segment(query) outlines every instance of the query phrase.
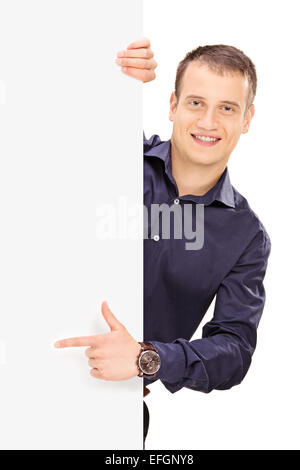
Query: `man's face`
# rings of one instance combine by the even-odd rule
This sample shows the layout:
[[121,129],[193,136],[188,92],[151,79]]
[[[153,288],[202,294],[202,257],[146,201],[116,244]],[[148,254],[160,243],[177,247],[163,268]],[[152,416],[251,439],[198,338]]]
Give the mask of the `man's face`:
[[[170,120],[173,121],[172,148],[177,157],[189,163],[206,165],[219,164],[226,166],[230,155],[237,143],[241,134],[248,132],[249,125],[254,113],[254,105],[252,105],[245,115],[248,93],[248,80],[239,73],[220,75],[214,72],[204,65],[192,61],[187,67],[182,78],[180,95],[178,102],[173,91],[170,100]],[[207,141],[207,137],[214,137],[219,139],[215,141]],[[204,135],[204,141],[198,138]]]

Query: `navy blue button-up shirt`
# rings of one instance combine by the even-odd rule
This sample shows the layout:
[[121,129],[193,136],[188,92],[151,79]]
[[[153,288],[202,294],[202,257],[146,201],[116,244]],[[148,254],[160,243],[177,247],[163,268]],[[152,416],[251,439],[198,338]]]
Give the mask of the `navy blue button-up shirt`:
[[[186,249],[187,239],[172,237],[172,231],[169,239],[162,237],[160,225],[154,235],[149,226],[148,238],[144,236],[144,340],[156,346],[161,358],[161,367],[155,379],[144,379],[145,386],[159,379],[172,394],[183,387],[207,393],[214,389],[227,389],[241,382],[250,366],[251,358],[256,346],[258,324],[261,317],[265,301],[263,281],[271,248],[270,239],[264,227],[243,196],[231,185],[227,166],[214,187],[202,196],[189,195],[179,196],[176,183],[172,175],[171,141],[163,141],[155,135],[148,140],[144,139],[144,205],[150,214],[151,204],[186,204],[194,206],[201,204],[204,209],[204,242],[202,248],[197,250]],[[216,300],[212,319],[204,325],[201,338],[190,341],[215,296]],[[148,225],[158,225],[152,219]]]

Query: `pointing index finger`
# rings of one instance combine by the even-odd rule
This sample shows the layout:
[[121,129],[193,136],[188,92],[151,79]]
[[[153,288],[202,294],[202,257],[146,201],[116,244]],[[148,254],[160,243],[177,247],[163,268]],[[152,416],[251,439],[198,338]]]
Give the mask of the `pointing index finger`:
[[73,347],[90,346],[95,346],[96,344],[96,340],[97,336],[95,335],[93,336],[86,336],[69,338],[61,340],[58,341],[53,344],[57,348]]

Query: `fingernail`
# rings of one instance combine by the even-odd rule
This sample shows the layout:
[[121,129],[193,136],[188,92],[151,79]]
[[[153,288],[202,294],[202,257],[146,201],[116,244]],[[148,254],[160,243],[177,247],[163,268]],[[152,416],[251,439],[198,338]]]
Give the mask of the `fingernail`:
[[117,57],[124,57],[125,55],[125,51],[121,51],[117,53]]
[[121,67],[121,71],[124,72],[128,71],[127,70],[127,67]]
[[115,59],[115,62],[119,65],[121,65],[122,62],[121,59]]

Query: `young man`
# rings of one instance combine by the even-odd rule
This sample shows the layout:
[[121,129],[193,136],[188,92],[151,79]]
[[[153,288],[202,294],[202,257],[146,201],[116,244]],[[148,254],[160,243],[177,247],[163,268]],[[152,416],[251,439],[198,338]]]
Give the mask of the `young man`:
[[[203,232],[202,242],[193,246],[186,230],[180,237],[170,236],[166,238],[159,223],[159,213],[152,219],[144,241],[144,343],[138,343],[110,311],[106,303],[102,303],[102,312],[111,329],[111,334],[89,337],[73,338],[59,342],[58,347],[73,346],[90,346],[86,352],[93,377],[108,380],[123,380],[138,375],[144,378],[144,385],[149,385],[158,378],[170,392],[174,393],[184,387],[207,393],[214,389],[228,389],[240,383],[248,371],[256,344],[256,330],[264,307],[265,297],[263,282],[271,247],[270,239],[264,227],[245,199],[230,183],[227,162],[241,135],[248,131],[254,112],[254,100],[256,89],[256,74],[254,65],[242,51],[230,46],[218,45],[200,47],[188,53],[178,66],[174,91],[170,98],[170,119],[174,124],[170,141],[162,142],[156,134],[144,142],[144,203],[150,215],[153,205],[163,205],[174,212],[177,207],[184,226],[189,214],[193,226]],[[116,61],[124,73],[145,82],[154,80],[156,64],[149,40],[144,38],[128,46],[127,50],[119,52]],[[190,340],[216,294],[216,300],[213,318],[203,328],[202,339]],[[149,414],[145,404],[145,438],[147,431]],[[198,212],[199,207],[205,210]]]

